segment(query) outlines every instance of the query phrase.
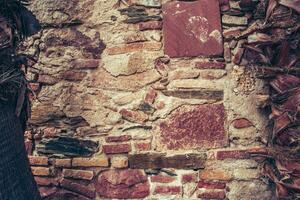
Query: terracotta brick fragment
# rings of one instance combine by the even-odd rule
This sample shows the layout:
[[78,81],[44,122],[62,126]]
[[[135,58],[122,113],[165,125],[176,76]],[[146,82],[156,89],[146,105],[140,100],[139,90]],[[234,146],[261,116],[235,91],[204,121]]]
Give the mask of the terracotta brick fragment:
[[121,111],[120,109],[120,114],[121,114],[123,118],[131,122],[142,123],[146,122],[148,119],[148,115],[147,115],[143,112],[139,111],[135,111],[126,109],[122,109]]
[[48,157],[44,156],[29,156],[29,159],[30,165],[45,166],[49,165],[48,164]]
[[54,164],[54,166],[59,167],[71,167],[72,164],[70,163],[72,162],[71,159],[65,158],[67,159],[55,159]]
[[201,192],[198,194],[198,198],[209,199],[213,199],[220,200],[225,198],[226,196],[225,191],[223,190],[210,190],[212,191],[207,191]]
[[233,127],[237,129],[245,128],[253,126],[252,122],[245,118],[238,118],[240,119],[235,119],[232,124],[233,124]]
[[131,147],[130,144],[117,144],[113,145],[103,145],[103,152],[107,154],[114,154],[123,153],[127,153],[131,151]]
[[220,170],[202,170],[204,171],[200,171],[199,176],[200,179],[203,180],[217,180],[228,181],[232,179],[232,174],[226,171]]
[[134,145],[135,150],[138,151],[150,151],[151,149],[151,142],[135,142]]
[[204,181],[199,181],[198,184],[198,188],[213,189],[225,189],[226,187],[226,183],[220,182]]
[[112,167],[120,169],[121,168],[127,168],[128,166],[128,157],[126,156],[115,156],[111,158],[111,163]]
[[159,175],[158,175],[151,176],[151,182],[164,183],[170,183],[174,181],[175,179],[175,177],[169,176]]
[[197,182],[198,180],[198,176],[200,176],[196,173],[191,173],[187,174],[183,174],[181,180],[182,183],[186,183]]
[[155,190],[154,188],[154,193],[152,194],[168,195],[177,195],[182,193],[182,191],[181,186],[156,186]]
[[87,158],[73,158],[72,162],[72,166],[77,167],[107,167],[109,166],[109,162],[107,157],[105,156],[99,156],[101,157]]
[[80,184],[76,182],[63,178],[60,183],[60,185],[64,188],[69,190],[83,195],[90,198],[94,198],[95,196],[95,189],[93,187]]
[[150,22],[145,22],[139,23],[139,29],[140,31],[151,30],[161,30],[162,28],[162,22],[160,21],[148,21]]
[[109,136],[105,138],[105,141],[108,142],[123,142],[131,140],[132,137],[129,135],[122,135],[120,136]]
[[39,177],[37,176],[33,178],[35,179],[35,180],[39,186],[57,186],[58,184],[58,183],[57,179],[53,178],[45,177]]
[[46,167],[31,167],[32,172],[34,176],[47,176],[51,175],[51,173],[50,168]]
[[70,178],[79,179],[88,180],[92,180],[94,176],[94,172],[93,171],[83,170],[66,169],[63,169],[63,173],[62,171],[63,177]]

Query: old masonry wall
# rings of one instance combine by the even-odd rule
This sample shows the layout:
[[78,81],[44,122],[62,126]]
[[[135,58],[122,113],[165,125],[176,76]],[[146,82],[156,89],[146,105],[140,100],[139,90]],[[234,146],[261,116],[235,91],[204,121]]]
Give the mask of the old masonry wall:
[[26,144],[34,174],[42,195],[48,199],[200,199],[265,200],[274,199],[274,195],[261,174],[259,162],[250,156],[250,152],[263,151],[266,138],[266,120],[256,105],[256,95],[264,91],[263,82],[255,78],[251,70],[243,66],[241,42],[233,38],[250,26],[251,13],[244,12],[239,6],[239,1],[213,0],[181,1],[155,0],[33,0],[30,7],[43,25],[43,30],[25,43],[23,49],[39,55],[39,61],[28,75],[32,88],[39,98],[33,101],[33,110],[29,129],[26,133]]

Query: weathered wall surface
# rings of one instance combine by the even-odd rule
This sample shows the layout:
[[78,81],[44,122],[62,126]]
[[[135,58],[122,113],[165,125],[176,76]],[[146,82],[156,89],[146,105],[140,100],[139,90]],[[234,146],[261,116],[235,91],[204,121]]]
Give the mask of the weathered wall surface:
[[39,53],[39,61],[29,73],[32,88],[38,95],[38,100],[34,101],[30,129],[26,134],[26,142],[33,171],[43,196],[49,199],[227,199],[234,200],[273,199],[272,189],[263,181],[258,164],[248,153],[258,151],[264,148],[266,120],[256,106],[256,94],[264,90],[262,82],[254,78],[253,72],[239,65],[242,51],[240,43],[232,38],[248,27],[251,13],[242,12],[236,0],[231,2],[212,0],[184,1],[134,0],[68,0],[62,1],[54,0],[42,1],[35,0],[30,7],[44,26],[44,30],[25,44],[31,52]]

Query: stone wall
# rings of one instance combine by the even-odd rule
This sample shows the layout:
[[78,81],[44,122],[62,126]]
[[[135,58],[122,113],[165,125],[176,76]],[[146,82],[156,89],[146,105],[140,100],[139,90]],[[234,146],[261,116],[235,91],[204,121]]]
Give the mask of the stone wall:
[[151,0],[34,0],[30,7],[43,25],[43,30],[25,43],[26,49],[39,55],[39,61],[28,75],[32,89],[39,97],[34,101],[30,127],[26,134],[26,143],[33,172],[40,187],[41,194],[48,199],[198,199],[263,200],[274,199],[272,189],[261,176],[259,162],[251,157],[251,152],[263,151],[266,139],[266,120],[256,105],[256,94],[264,92],[263,82],[255,78],[253,71],[243,66],[241,41],[234,39],[250,25],[252,14],[240,8],[239,1],[213,0],[183,1]]

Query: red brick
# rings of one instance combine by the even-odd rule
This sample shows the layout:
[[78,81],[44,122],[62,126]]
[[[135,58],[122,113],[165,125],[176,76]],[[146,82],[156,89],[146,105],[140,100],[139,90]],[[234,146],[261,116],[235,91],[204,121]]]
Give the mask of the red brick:
[[109,170],[101,173],[96,183],[96,189],[99,196],[104,197],[108,199],[142,199],[148,196],[150,192],[150,186],[147,177],[144,172],[140,170],[130,169],[124,170]]
[[142,123],[146,122],[148,119],[148,115],[147,115],[144,113],[140,111],[135,111],[126,109],[122,109],[121,111],[120,109],[120,114],[121,114],[123,118],[131,122]]
[[198,174],[196,173],[190,173],[188,174],[183,174],[182,177],[181,182],[184,183],[197,182],[198,180]]
[[163,4],[163,30],[165,53],[171,57],[191,57],[205,55],[203,56],[222,55],[223,51],[223,46],[221,28],[220,9],[218,0],[203,0],[199,1],[188,2],[178,1],[173,1]]
[[66,169],[63,169],[63,173],[62,171],[63,177],[70,178],[79,179],[88,180],[92,180],[94,176],[94,175],[93,171],[83,170]]
[[200,61],[195,63],[195,67],[201,69],[224,69],[226,65],[224,62],[212,61]]
[[106,142],[123,142],[131,140],[133,138],[129,135],[124,135],[120,136],[109,136],[105,138]]
[[221,182],[213,182],[203,181],[199,181],[198,184],[198,188],[213,189],[224,189],[226,188],[226,184]]
[[109,161],[107,157],[105,156],[99,156],[101,157],[85,158],[73,158],[72,162],[72,166],[75,167],[108,167],[109,165]]
[[181,186],[156,186],[156,187],[153,194],[168,195],[177,195],[182,193]]
[[221,190],[223,191],[215,191],[211,190],[213,191],[208,191],[202,192],[198,194],[198,198],[211,199],[217,199],[215,200],[225,199],[226,195],[225,191]]
[[31,167],[32,172],[34,176],[47,176],[51,175],[51,171],[50,168],[46,167]]
[[95,196],[95,189],[93,187],[80,184],[76,182],[63,178],[60,183],[60,185],[64,188],[69,190],[83,195],[90,198],[94,198]]
[[217,151],[216,156],[218,160],[231,159],[229,158],[234,159],[249,159],[250,157],[250,156],[247,150],[223,150],[225,151],[219,150],[221,151]]
[[134,145],[135,150],[138,151],[150,151],[151,149],[151,142],[135,142]]
[[56,179],[47,177],[34,177],[35,180],[39,186],[58,186],[58,181]]
[[99,67],[99,60],[97,59],[77,59],[71,62],[71,67],[77,69],[94,69]]
[[55,159],[54,164],[54,166],[59,167],[71,167],[71,159]]
[[202,180],[217,180],[228,181],[232,180],[232,174],[228,172],[221,170],[203,170],[199,172],[199,178]]
[[170,176],[158,175],[154,175],[156,176],[151,176],[151,182],[166,183],[170,183],[174,181],[175,179],[174,177]]
[[71,70],[69,71],[67,71],[62,74],[62,78],[65,80],[70,81],[80,81],[84,79],[84,78],[87,74],[86,72]]
[[48,85],[52,85],[56,84],[59,80],[56,78],[50,75],[40,74],[37,81],[39,82],[37,83],[40,83]]
[[151,30],[161,30],[162,28],[162,22],[160,21],[148,21],[150,22],[145,22],[139,23],[139,29],[140,31]]
[[48,157],[42,156],[29,156],[29,160],[31,165],[43,166],[47,166],[48,164]]
[[222,147],[226,145],[228,141],[224,126],[225,122],[225,107],[221,104],[216,105],[211,105],[189,106],[183,106],[173,111],[165,120],[160,123],[161,139],[161,143],[166,146],[170,150],[183,150],[200,149]]
[[244,118],[238,118],[240,119],[235,119],[233,122],[233,127],[237,129],[245,128],[253,126],[252,121],[251,123],[248,119]]
[[131,151],[131,147],[130,144],[117,144],[115,145],[103,145],[103,149],[104,153],[109,154],[127,153]]
[[157,95],[157,92],[153,89],[151,88],[147,93],[145,97],[145,102],[151,104],[153,104]]

